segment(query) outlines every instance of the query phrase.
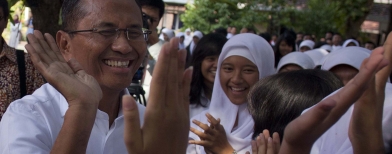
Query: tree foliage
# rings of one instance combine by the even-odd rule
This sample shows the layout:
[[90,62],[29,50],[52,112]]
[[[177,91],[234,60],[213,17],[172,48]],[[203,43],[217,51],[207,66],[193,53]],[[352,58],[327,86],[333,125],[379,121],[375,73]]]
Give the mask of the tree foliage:
[[181,18],[185,26],[194,29],[200,30],[204,32],[208,32],[219,27],[235,26],[238,28],[250,26],[257,24],[267,27],[268,31],[274,33],[278,33],[281,26],[282,26],[306,33],[311,33],[322,37],[328,31],[332,31],[339,32],[345,35],[354,37],[358,35],[359,29],[369,12],[374,0],[331,0],[327,1],[323,0],[307,0],[305,7],[298,6],[295,0],[195,0],[194,4],[187,4],[187,10]]

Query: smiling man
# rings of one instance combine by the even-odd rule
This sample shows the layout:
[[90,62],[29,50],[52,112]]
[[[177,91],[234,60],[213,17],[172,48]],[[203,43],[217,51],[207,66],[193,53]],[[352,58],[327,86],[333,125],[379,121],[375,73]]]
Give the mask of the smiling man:
[[[118,0],[114,1],[100,0],[65,0],[62,7],[62,17],[63,25],[62,30],[57,32],[56,40],[48,34],[43,35],[38,31],[28,36],[31,43],[25,46],[32,58],[34,64],[47,80],[49,84],[45,84],[31,95],[12,103],[7,110],[0,125],[0,153],[87,153],[96,154],[147,153],[184,153],[188,134],[189,122],[188,107],[188,99],[191,69],[184,71],[185,61],[184,57],[185,51],[178,51],[178,39],[173,39],[170,43],[163,46],[161,60],[158,64],[156,76],[152,81],[152,89],[149,101],[149,105],[146,109],[141,105],[134,102],[126,88],[131,82],[134,74],[142,62],[147,51],[146,40],[144,36],[141,9],[134,0]],[[167,143],[160,143],[156,138],[164,139],[169,137],[173,139]],[[157,149],[156,144],[162,145]]]

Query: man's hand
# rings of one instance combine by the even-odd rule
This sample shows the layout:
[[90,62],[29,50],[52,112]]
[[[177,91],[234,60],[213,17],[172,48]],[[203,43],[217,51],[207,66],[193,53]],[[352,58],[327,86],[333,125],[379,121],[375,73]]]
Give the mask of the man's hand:
[[385,89],[388,78],[391,72],[392,54],[392,33],[390,33],[384,45],[384,48],[381,47],[374,50],[373,52],[380,52],[384,51],[384,57],[390,62],[389,65],[380,70],[372,80],[370,85],[360,99],[355,103],[349,129],[349,138],[352,144],[354,153],[358,154],[375,153],[385,153],[385,149],[383,141],[382,130],[382,123],[383,111],[385,96]]
[[179,38],[174,38],[168,43],[164,44],[159,56],[160,56],[154,71],[154,75],[152,79],[149,98],[149,102],[145,112],[143,126],[140,126],[139,116],[135,101],[129,96],[123,96],[123,109],[125,121],[124,139],[129,153],[140,154],[162,153],[163,154],[183,154],[186,150],[190,124],[189,121],[189,97],[190,85],[192,73],[192,69],[188,69],[184,71],[186,54],[185,50],[178,51]]
[[[65,97],[69,104],[69,106],[78,105],[83,105],[94,106],[98,107],[98,104],[102,97],[102,92],[100,87],[98,83],[95,78],[87,74],[82,68],[78,62],[74,59],[65,60],[60,52],[58,47],[53,37],[49,34],[42,35],[40,31],[35,30],[34,34],[30,34],[27,36],[29,40],[29,44],[25,45],[26,49],[31,56],[32,61],[34,65],[44,77],[48,83],[49,83],[53,86]],[[82,102],[86,104],[80,104],[79,102]]]
[[69,108],[64,116],[64,122],[60,131],[52,148],[52,153],[86,153],[88,142],[94,122],[99,102],[102,98],[102,91],[97,81],[91,76],[86,73],[75,59],[65,60],[59,50],[53,37],[49,34],[45,34],[45,38],[41,32],[36,30],[34,33],[27,36],[30,42],[30,43],[25,46],[30,55],[34,65],[51,85],[54,87],[64,96],[68,103]]

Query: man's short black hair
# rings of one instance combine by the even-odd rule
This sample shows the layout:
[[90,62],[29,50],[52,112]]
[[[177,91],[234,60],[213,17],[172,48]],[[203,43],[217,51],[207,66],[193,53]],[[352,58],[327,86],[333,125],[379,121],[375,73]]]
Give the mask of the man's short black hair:
[[165,4],[164,4],[163,0],[136,0],[140,5],[141,7],[145,6],[149,7],[153,7],[159,9],[159,19],[161,19],[164,13],[165,8]]
[[[70,30],[74,30],[78,21],[82,18],[88,14],[86,13],[88,12],[84,11],[81,0],[64,0],[61,9],[62,28],[62,29],[67,31]],[[140,9],[141,9],[139,0],[135,0]]]
[[83,10],[80,0],[64,0],[61,8],[62,14],[61,13],[62,23],[62,29],[65,30],[72,30],[76,28],[76,25],[79,20],[88,13],[84,11]]
[[7,21],[9,17],[9,12],[8,1],[6,0],[0,0],[0,6],[3,10],[4,20],[6,20]]

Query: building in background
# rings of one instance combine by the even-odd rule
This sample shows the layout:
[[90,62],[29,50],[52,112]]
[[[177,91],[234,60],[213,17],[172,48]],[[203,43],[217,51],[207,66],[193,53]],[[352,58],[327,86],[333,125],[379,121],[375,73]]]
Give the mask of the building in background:
[[165,3],[165,12],[158,26],[159,30],[160,29],[163,27],[169,28],[175,30],[179,29],[183,27],[183,23],[182,23],[180,18],[181,14],[185,13],[186,7],[185,5],[188,3],[193,3],[193,0],[163,0]]

